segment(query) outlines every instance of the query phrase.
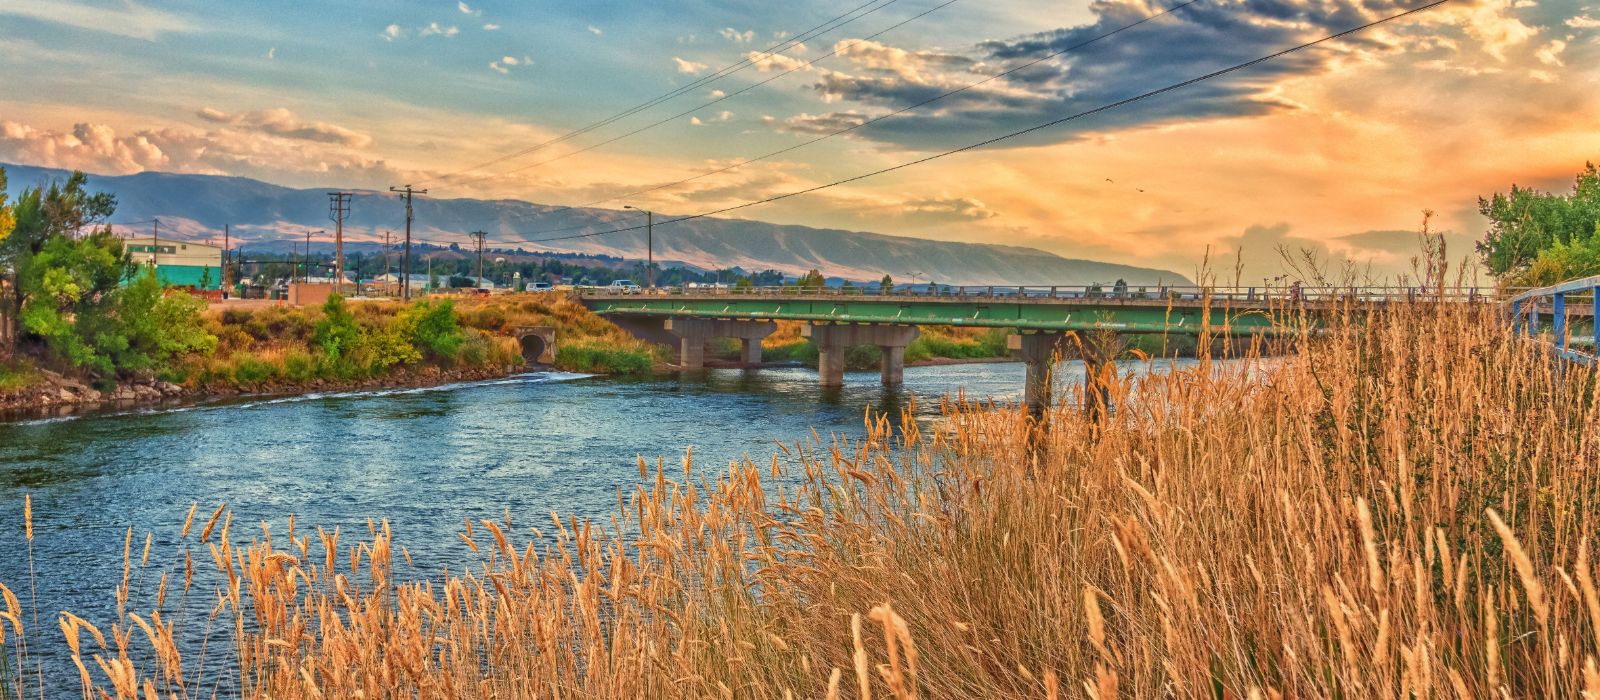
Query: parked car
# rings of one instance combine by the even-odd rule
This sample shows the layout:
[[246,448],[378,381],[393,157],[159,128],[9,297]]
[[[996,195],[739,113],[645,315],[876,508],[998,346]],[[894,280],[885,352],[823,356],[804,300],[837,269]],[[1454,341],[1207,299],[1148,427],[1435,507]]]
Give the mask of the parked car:
[[527,285],[526,289],[530,292],[545,292],[552,291],[553,288],[551,284],[547,282],[537,282]]
[[642,288],[631,280],[615,280],[607,287],[607,291],[614,293],[627,294],[639,294],[643,292]]

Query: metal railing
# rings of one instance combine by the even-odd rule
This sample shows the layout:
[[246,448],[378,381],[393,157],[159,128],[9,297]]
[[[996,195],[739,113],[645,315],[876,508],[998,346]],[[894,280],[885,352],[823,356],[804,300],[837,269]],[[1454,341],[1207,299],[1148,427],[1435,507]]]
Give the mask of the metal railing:
[[[1588,365],[1596,364],[1600,349],[1600,275],[1571,280],[1551,286],[1523,291],[1507,300],[1513,331],[1547,343],[1552,352],[1568,360]],[[1585,344],[1593,343],[1588,352],[1573,350],[1568,305],[1569,297],[1575,297],[1574,301],[1587,301],[1590,305],[1590,319],[1594,327],[1591,337],[1585,339]],[[1540,320],[1541,311],[1548,305],[1551,333],[1547,341],[1543,337]]]
[[1080,300],[1100,302],[1237,302],[1257,304],[1315,302],[1496,302],[1501,300],[1501,292],[1489,287],[1450,287],[1442,288],[1387,286],[1348,287],[1216,287],[1149,285],[1051,285],[997,286],[923,285],[884,288],[876,285],[843,287],[761,286],[757,287],[709,286],[698,287],[676,286],[654,288],[578,287],[574,290],[584,297],[605,298],[643,296],[712,297],[847,297],[961,301],[982,299],[1023,300]]

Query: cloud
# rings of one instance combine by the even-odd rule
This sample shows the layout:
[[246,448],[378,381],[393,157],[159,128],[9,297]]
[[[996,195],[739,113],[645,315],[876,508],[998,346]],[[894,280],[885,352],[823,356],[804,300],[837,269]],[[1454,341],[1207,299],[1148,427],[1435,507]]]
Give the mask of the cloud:
[[505,56],[499,60],[489,64],[490,69],[503,74],[509,74],[511,69],[515,67],[530,67],[533,62],[530,57],[524,56],[520,58],[513,56]]
[[734,113],[724,109],[713,116],[708,116],[703,120],[699,117],[691,117],[690,121],[691,125],[700,126],[714,122],[728,122],[734,117]]
[[487,23],[482,26],[482,30],[489,31],[495,31],[500,29],[501,25],[493,23]]
[[1600,19],[1592,18],[1586,14],[1572,17],[1565,20],[1565,25],[1575,29],[1591,29],[1600,28]]
[[756,36],[755,32],[752,30],[741,32],[731,27],[720,29],[718,32],[723,38],[735,43],[750,43],[754,41]]
[[286,139],[293,139],[319,143],[336,144],[353,148],[362,148],[372,143],[372,138],[368,135],[329,123],[304,121],[288,109],[278,108],[230,114],[210,107],[197,110],[196,115],[204,121],[244,131],[251,131]]
[[[1101,106],[1338,32],[1415,5],[1405,0],[1278,0],[1220,8],[1202,3],[1176,11],[1123,36],[1067,51],[1148,16],[1153,10],[1147,0],[1103,0],[1089,5],[1095,16],[1089,23],[1006,39],[981,41],[956,51],[916,51],[873,41],[838,42],[834,47],[845,64],[835,69],[810,68],[817,77],[809,88],[825,102],[845,104],[836,114],[802,115],[781,122],[781,128],[822,130],[821,124],[856,122],[861,116],[902,109],[1050,54],[1066,53],[855,132],[857,137],[896,147],[927,151],[964,145],[975,135],[1000,135]],[[1465,3],[1459,11],[1436,10],[1383,28],[1212,79],[1163,96],[998,144],[1013,147],[1070,142],[1090,133],[1201,120],[1259,116],[1304,108],[1287,96],[1283,86],[1368,65],[1433,60],[1442,66],[1472,65],[1461,57],[1475,53],[1503,61],[1534,63],[1532,39],[1538,32],[1502,2]],[[762,71],[800,67],[798,58],[750,56]]]
[[397,24],[389,24],[384,30],[380,36],[387,41],[394,41],[395,39],[402,38],[405,34],[405,30]]
[[1567,41],[1559,40],[1553,40],[1538,50],[1535,54],[1536,58],[1543,64],[1549,66],[1564,66],[1563,62],[1560,56],[1567,47]]
[[713,89],[708,93],[708,97],[712,99],[718,99],[726,96],[728,94],[724,91],[719,89]]
[[675,56],[672,59],[678,72],[686,74],[697,74],[707,69],[709,66],[704,63],[688,60]]
[[168,33],[187,33],[196,31],[196,26],[184,17],[170,13],[145,7],[131,0],[105,5],[84,3],[71,0],[49,0],[0,3],[0,15],[10,15],[92,31],[133,38],[153,41]]
[[267,60],[275,60],[276,47],[272,47],[266,52],[265,56]]
[[430,22],[429,26],[424,27],[419,30],[419,36],[423,37],[434,36],[454,37],[458,35],[460,31],[458,27],[453,25],[446,27],[442,26],[437,22]]
[[482,9],[474,10],[467,3],[458,0],[457,7],[460,12],[470,16],[477,17],[482,15]]
[[0,159],[49,167],[84,170],[91,173],[128,174],[152,170],[251,177],[280,182],[322,183],[339,186],[380,186],[386,183],[409,181],[415,173],[394,171],[384,160],[369,159],[342,146],[280,138],[254,131],[235,129],[205,129],[183,126],[120,133],[109,125],[81,121],[66,131],[38,128],[17,122],[0,120]]
[[898,204],[904,215],[938,219],[951,219],[969,221],[989,219],[1000,215],[996,212],[990,209],[981,201],[968,197],[944,197],[940,198],[928,198],[910,199]]
[[588,31],[596,36],[603,36],[603,31],[599,28],[593,25],[588,25],[587,28]]

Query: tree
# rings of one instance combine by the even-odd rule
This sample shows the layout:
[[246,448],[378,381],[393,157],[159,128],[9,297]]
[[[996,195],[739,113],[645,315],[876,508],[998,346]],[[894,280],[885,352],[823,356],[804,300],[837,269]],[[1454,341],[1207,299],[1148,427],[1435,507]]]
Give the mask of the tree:
[[826,286],[826,281],[818,269],[812,269],[797,280],[796,285],[802,288],[820,288]]
[[[53,237],[81,238],[86,228],[91,229],[107,219],[116,207],[115,197],[106,193],[88,193],[87,176],[80,172],[73,172],[64,183],[54,182],[46,189],[35,187],[23,191],[14,204],[8,206],[0,196],[0,230],[6,234],[0,236],[0,291],[4,292],[0,302],[0,322],[8,325],[0,330],[0,355],[8,355],[14,351],[14,342],[19,336],[19,326],[29,295],[39,289],[20,284],[33,257],[39,254]],[[4,178],[0,173],[0,190],[3,190]],[[109,236],[109,228],[102,230]]]
[[880,287],[885,291],[892,290],[894,286],[894,282],[890,274],[885,274],[880,283]]
[[1584,170],[1577,174],[1570,194],[1560,195],[1512,185],[1509,191],[1479,199],[1479,212],[1489,220],[1489,229],[1476,248],[1484,265],[1494,275],[1506,283],[1544,284],[1583,274],[1584,270],[1571,266],[1591,257],[1581,250],[1593,245],[1600,222],[1600,172],[1594,163],[1586,163]]

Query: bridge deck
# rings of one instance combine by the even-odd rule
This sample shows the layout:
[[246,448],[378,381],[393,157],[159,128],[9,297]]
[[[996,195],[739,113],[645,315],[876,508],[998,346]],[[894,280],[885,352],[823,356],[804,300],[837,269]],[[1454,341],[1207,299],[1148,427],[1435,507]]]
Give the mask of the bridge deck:
[[[716,291],[674,290],[650,295],[584,291],[583,302],[598,314],[615,315],[763,320],[796,320],[829,323],[904,324],[1007,328],[1029,331],[1081,331],[1103,329],[1126,333],[1223,333],[1240,335],[1289,331],[1291,326],[1277,322],[1300,312],[1322,313],[1351,303],[1380,304],[1404,300],[1438,300],[1440,296],[1390,288],[1363,288],[1344,290],[1316,290],[1271,294],[1256,289],[1197,290],[1190,288],[1150,288],[1111,292],[1082,287],[984,288],[985,293],[919,294],[855,294],[790,287]],[[1445,295],[1448,300],[1490,300],[1491,296],[1476,290]]]

